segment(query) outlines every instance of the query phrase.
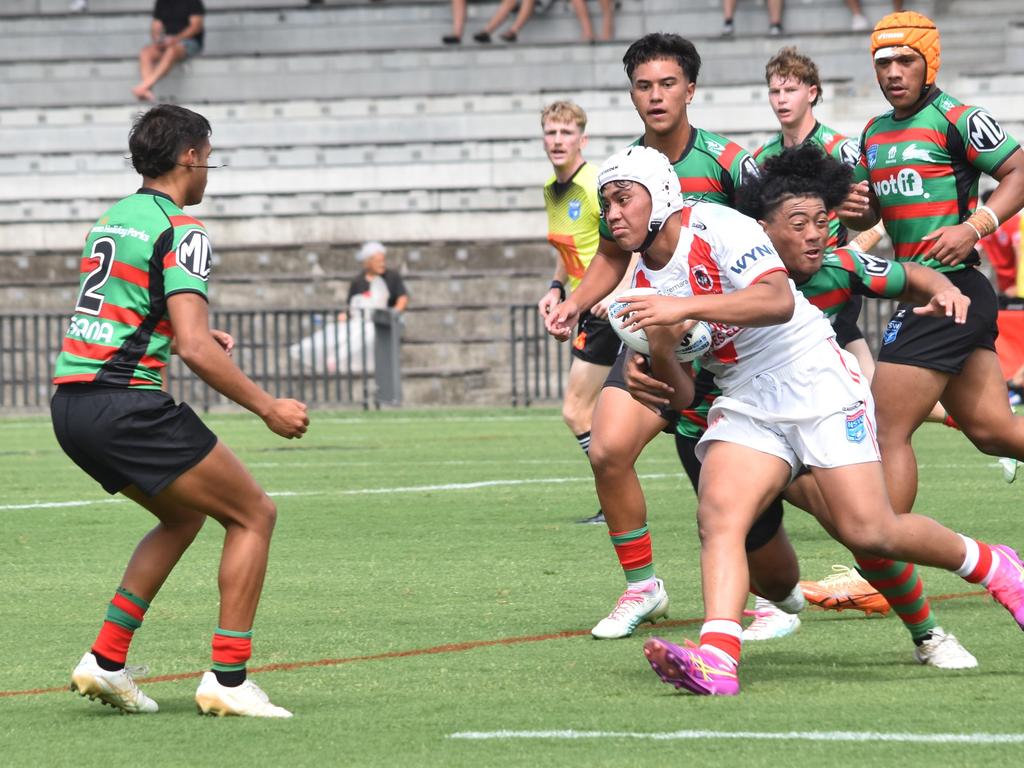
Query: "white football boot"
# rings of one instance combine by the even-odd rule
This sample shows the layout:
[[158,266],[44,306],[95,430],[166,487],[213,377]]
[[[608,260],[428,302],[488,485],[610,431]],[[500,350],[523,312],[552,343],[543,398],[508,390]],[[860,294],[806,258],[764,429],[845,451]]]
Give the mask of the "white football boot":
[[656,587],[649,591],[628,588],[619,599],[613,611],[592,629],[592,636],[597,639],[616,639],[629,637],[643,620],[654,623],[657,619],[667,616],[669,600],[662,581],[656,578]]
[[978,663],[975,657],[961,645],[954,635],[948,634],[940,627],[936,627],[931,632],[931,637],[923,642],[915,648],[914,655],[915,660],[924,665],[932,666],[939,669],[966,669],[978,667]]
[[200,714],[223,716],[236,716],[274,718],[289,718],[293,716],[291,712],[270,702],[266,693],[249,678],[239,686],[233,687],[221,685],[212,671],[206,671],[203,676],[196,693],[195,698]]
[[781,610],[769,601],[758,597],[753,611],[744,611],[744,615],[750,615],[754,617],[753,622],[742,631],[742,642],[767,640],[785,637],[794,633],[799,629],[801,622],[797,615],[788,613]]
[[138,688],[128,668],[115,671],[104,670],[98,664],[93,654],[90,650],[82,658],[72,673],[70,690],[92,700],[98,699],[103,703],[129,714],[157,712],[159,708],[156,702],[148,697]]

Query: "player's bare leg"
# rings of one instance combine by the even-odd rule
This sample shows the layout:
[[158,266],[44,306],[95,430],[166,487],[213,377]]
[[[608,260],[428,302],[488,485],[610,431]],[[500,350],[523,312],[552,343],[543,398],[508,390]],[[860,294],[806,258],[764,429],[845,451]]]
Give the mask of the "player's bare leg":
[[608,374],[609,366],[603,366],[577,359],[573,359],[570,369],[562,409],[562,419],[575,436],[591,432],[593,413],[602,390],[602,386]]
[[646,524],[647,513],[643,493],[635,468],[635,463],[643,449],[668,423],[633,399],[629,392],[615,387],[605,387],[600,394],[593,418],[590,457],[600,502],[611,531],[624,531],[638,528]]
[[193,508],[170,502],[161,495],[149,497],[133,485],[121,490],[124,495],[149,511],[160,521],[137,545],[125,571],[120,585],[148,601],[152,601],[175,566],[201,529],[207,517]]
[[[589,457],[593,413],[604,382],[608,375],[609,367],[595,364],[574,357],[571,364],[563,403],[562,416],[564,422],[572,432],[584,453]],[[606,521],[600,508],[596,514],[577,521],[581,523],[602,524]]]
[[219,441],[214,449],[197,465],[177,478],[158,497],[162,503],[190,507],[217,520],[226,530],[218,580],[221,594],[220,628],[236,631],[247,631],[251,629],[263,584],[271,538],[276,519],[276,507],[234,453]]
[[668,596],[660,579],[656,578],[650,537],[646,522],[646,504],[634,464],[644,448],[668,423],[634,400],[627,391],[613,387],[604,387],[594,413],[590,457],[601,507],[605,514],[612,543],[625,575],[627,586],[611,613],[592,628],[592,635],[600,640],[629,637],[641,621],[654,621],[668,613]]
[[950,375],[938,371],[906,365],[879,362],[871,386],[875,407],[878,440],[888,495],[894,510],[901,514],[911,512],[916,497],[918,478],[917,464],[911,441],[914,433],[931,411],[946,387]]
[[989,349],[976,349],[968,358],[961,373],[949,380],[941,399],[943,404],[963,432],[979,450],[989,455],[1024,459],[1024,417],[1014,415],[1008,404],[1008,396],[997,355]]
[[[745,550],[746,536],[758,514],[774,499],[790,480],[790,465],[782,459],[735,443],[714,440],[707,448],[701,470],[698,509],[698,521],[701,544],[701,568],[705,618],[698,645],[688,642],[682,646],[660,638],[652,638],[644,644],[644,653],[651,666],[663,681],[699,694],[734,695],[739,693],[737,669],[740,658],[742,628],[740,622],[750,583]],[[744,483],[736,482],[736,467],[743,467]]]
[[[709,445],[702,464],[697,515],[701,545],[701,567],[706,617],[734,620],[738,624],[749,589],[750,578],[746,563],[745,539],[756,517],[779,493],[790,480],[790,465],[782,459],[735,443],[716,441]],[[736,483],[736,467],[743,467],[743,483]]]

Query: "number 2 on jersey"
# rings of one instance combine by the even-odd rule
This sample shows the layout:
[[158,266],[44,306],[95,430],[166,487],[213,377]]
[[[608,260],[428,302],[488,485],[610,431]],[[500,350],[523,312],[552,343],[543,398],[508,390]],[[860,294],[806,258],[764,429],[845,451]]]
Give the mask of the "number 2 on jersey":
[[100,313],[105,297],[97,291],[109,280],[114,261],[115,243],[112,238],[104,237],[95,241],[89,259],[97,260],[99,264],[85,277],[76,306],[76,311],[96,316]]

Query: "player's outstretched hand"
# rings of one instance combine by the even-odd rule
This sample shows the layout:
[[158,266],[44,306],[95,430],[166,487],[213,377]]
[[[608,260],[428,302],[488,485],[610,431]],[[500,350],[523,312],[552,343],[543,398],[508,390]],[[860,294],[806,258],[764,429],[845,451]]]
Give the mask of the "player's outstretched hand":
[[210,333],[213,338],[221,347],[228,356],[231,356],[233,349],[235,345],[235,341],[232,335],[226,331],[218,329],[211,329]]
[[864,181],[850,186],[847,196],[834,211],[840,219],[859,219],[869,214],[871,210],[868,183]]
[[274,400],[269,413],[264,418],[267,427],[276,434],[289,439],[294,438],[301,438],[308,428],[309,420],[306,404],[296,400],[287,398],[279,398]]
[[684,322],[687,318],[688,301],[684,298],[660,295],[623,296],[619,299],[627,305],[617,313],[619,317],[631,313],[628,327],[632,330],[637,330],[656,325],[671,325]]
[[674,389],[664,382],[650,375],[649,366],[644,356],[633,352],[627,352],[623,372],[625,382],[628,390],[633,398],[656,413],[660,413],[660,408],[669,406],[669,397],[674,393]]
[[569,299],[556,305],[545,317],[545,327],[548,333],[560,341],[567,341],[571,336],[579,315],[579,311],[573,300]]
[[965,323],[971,299],[954,286],[951,287],[935,294],[931,299],[928,304],[914,308],[913,312],[918,315],[938,317],[952,317],[956,325]]
[[974,246],[978,239],[977,234],[970,225],[964,223],[959,225],[942,227],[924,236],[922,240],[931,242],[931,247],[924,257],[938,260],[942,265],[952,266],[960,263],[971,254]]

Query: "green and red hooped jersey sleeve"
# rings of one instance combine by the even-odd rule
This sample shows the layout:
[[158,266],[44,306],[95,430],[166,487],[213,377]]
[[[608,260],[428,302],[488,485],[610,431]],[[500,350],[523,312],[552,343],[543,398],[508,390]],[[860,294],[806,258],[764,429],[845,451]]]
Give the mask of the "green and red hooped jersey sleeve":
[[900,263],[850,248],[840,248],[826,254],[821,268],[810,279],[796,287],[813,305],[817,307],[830,319],[845,307],[853,295],[861,295],[873,298],[895,298],[903,294],[907,286],[906,268]]
[[206,297],[212,254],[208,236],[201,222],[187,215],[164,195],[146,190],[119,201],[92,227],[86,239],[81,265],[80,290],[55,366],[54,384],[93,383],[110,386],[157,389],[161,386],[161,372],[168,362],[173,331],[167,313],[167,297],[180,292],[194,292]]
[[[752,155],[740,145],[720,135],[691,126],[691,139],[680,159],[673,164],[680,181],[680,187],[684,198],[702,200],[735,208],[737,190],[748,177],[759,175],[758,167]],[[612,239],[606,222],[602,216],[599,233],[606,240]],[[631,144],[635,146],[642,144],[642,137]]]
[[980,174],[993,174],[1020,146],[989,113],[980,107],[965,105],[936,89],[926,103],[912,116],[897,120],[891,111],[870,121],[864,131],[857,173],[857,181],[868,180],[879,202],[883,220],[898,259],[915,261],[941,271],[955,271],[977,261],[973,259],[954,267],[948,267],[925,257],[932,244],[923,238],[938,228],[963,223],[977,207]]

